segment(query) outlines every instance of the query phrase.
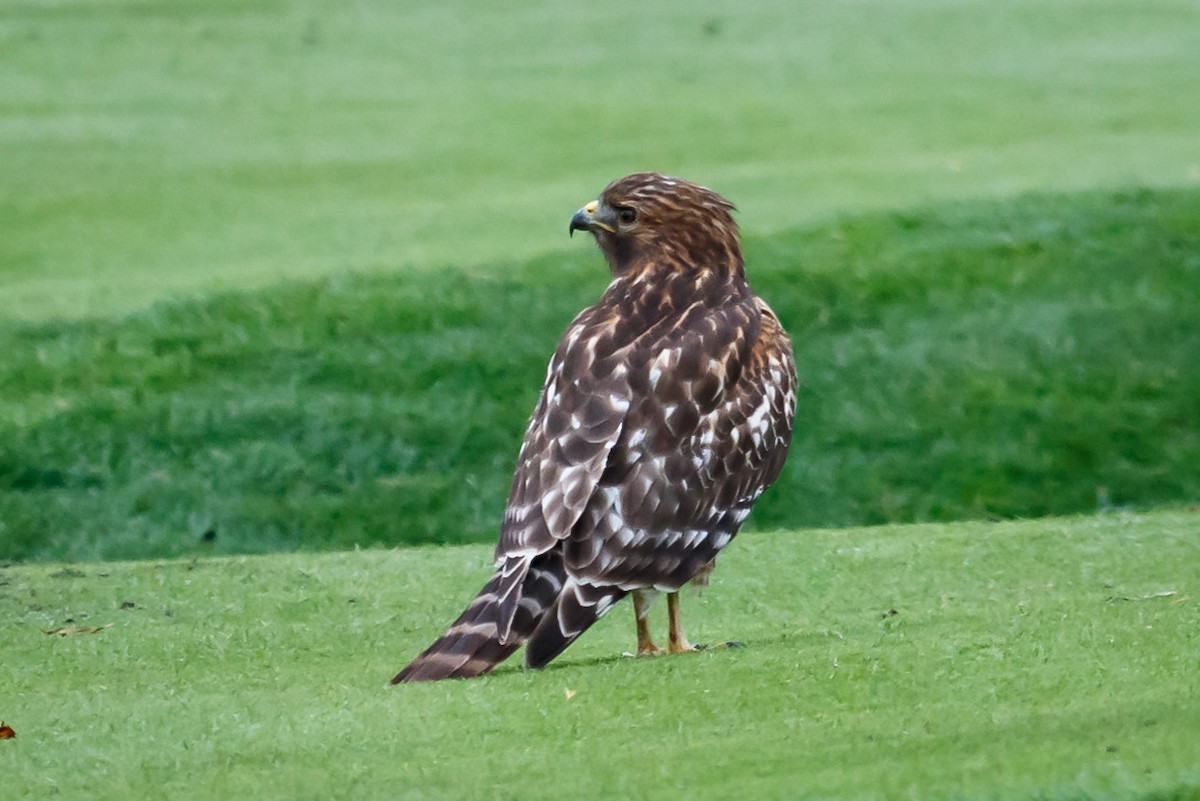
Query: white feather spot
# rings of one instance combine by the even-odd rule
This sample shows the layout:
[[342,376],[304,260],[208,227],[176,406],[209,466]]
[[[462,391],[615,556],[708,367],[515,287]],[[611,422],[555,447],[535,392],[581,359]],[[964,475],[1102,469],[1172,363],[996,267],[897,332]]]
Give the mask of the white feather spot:
[[494,622],[486,622],[484,623],[477,623],[461,624],[455,628],[456,632],[460,634],[481,634],[489,637],[494,636],[497,628]]
[[555,574],[548,572],[542,572],[538,574],[538,578],[546,581],[553,587],[552,594],[557,595],[561,589],[562,583]]
[[762,401],[747,419],[747,426],[751,432],[758,431],[764,435],[768,427],[768,422],[767,418],[770,411],[770,403],[768,398],[764,397]]
[[675,348],[665,349],[659,352],[654,361],[652,366],[657,366],[664,370],[670,369],[672,365],[678,363],[682,350],[679,346]]
[[616,600],[611,596],[605,596],[597,605],[597,616],[603,616],[612,607]]

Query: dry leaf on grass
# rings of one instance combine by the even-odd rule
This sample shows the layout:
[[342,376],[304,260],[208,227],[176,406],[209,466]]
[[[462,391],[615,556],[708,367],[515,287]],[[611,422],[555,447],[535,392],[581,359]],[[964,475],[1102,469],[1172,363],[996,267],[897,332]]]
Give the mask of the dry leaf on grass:
[[51,629],[43,630],[45,634],[64,637],[81,634],[92,634],[97,633],[112,626],[112,623],[107,623],[102,626],[92,627],[79,627],[72,625],[55,629]]
[[16,734],[13,728],[1,721],[0,722],[0,739],[12,739],[16,737]]

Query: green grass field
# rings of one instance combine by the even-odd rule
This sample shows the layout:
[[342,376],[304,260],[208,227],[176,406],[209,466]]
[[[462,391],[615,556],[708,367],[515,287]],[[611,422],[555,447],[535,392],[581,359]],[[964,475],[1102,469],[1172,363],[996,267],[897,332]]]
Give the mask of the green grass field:
[[214,0],[180,3],[9,0],[0,7],[0,316],[28,319],[109,315],[141,308],[150,300],[222,289],[260,288],[283,278],[509,263],[558,249],[569,214],[616,176],[647,167],[713,184],[738,203],[747,230],[765,234],[871,210],[1023,193],[1200,181],[1198,8],[1189,0],[856,2],[644,3],[621,0],[581,8],[539,1],[504,5],[465,0],[435,4],[362,2],[335,7],[309,0]]
[[[1200,653],[1196,577],[1200,490],[1200,6],[1188,0],[673,3],[521,4],[255,1],[13,0],[0,5],[0,716],[18,735],[0,743],[2,798],[535,798],[1200,799]],[[506,667],[483,681],[385,689],[383,682],[445,626],[483,580],[520,436],[557,335],[608,278],[591,242],[565,239],[568,216],[616,176],[652,168],[705,182],[738,203],[753,282],[793,331],[804,386],[793,458],[704,594],[684,602],[695,640],[743,639],[747,648],[648,662],[618,656],[633,644],[629,609],[618,609],[542,674]],[[72,626],[99,630],[62,637],[42,632]]]
[[[0,333],[0,384],[14,391],[0,417],[0,559],[109,559],[494,539],[521,435],[555,341],[576,310],[600,294],[606,274],[593,247],[582,247],[513,266],[502,275],[445,270],[435,283],[407,274],[306,283],[169,305],[113,321],[22,325]],[[1068,513],[1200,499],[1200,269],[1200,191],[1044,196],[846,219],[834,225],[750,239],[753,279],[794,334],[801,379],[797,437],[785,475],[754,512],[753,525],[783,528]]]
[[[447,624],[486,576],[490,548],[479,546],[83,565],[29,565],[0,569],[0,712],[18,736],[0,744],[5,797],[113,798],[885,798],[1196,799],[1200,791],[1200,606],[1197,601],[1197,512],[749,534],[731,544],[709,590],[684,600],[690,634],[699,642],[741,638],[744,648],[645,661],[619,656],[633,646],[632,612],[623,603],[543,673],[505,665],[488,679],[386,688],[387,679]],[[108,629],[65,637],[42,633],[70,625]]]

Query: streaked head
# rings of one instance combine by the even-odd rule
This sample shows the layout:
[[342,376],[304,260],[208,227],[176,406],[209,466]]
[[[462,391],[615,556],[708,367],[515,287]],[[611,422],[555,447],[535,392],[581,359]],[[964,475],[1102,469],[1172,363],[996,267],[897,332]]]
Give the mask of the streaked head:
[[634,173],[611,183],[598,198],[579,209],[571,219],[569,231],[586,230],[594,235],[614,274],[620,275],[641,269],[649,263],[674,264],[683,269],[699,271],[740,272],[743,266],[737,225],[732,216],[733,204],[711,190],[688,181],[652,173]]

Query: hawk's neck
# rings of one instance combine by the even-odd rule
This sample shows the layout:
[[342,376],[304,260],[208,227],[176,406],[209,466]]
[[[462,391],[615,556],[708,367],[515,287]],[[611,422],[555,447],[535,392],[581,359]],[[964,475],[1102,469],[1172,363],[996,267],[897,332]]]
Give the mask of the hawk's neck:
[[698,304],[711,309],[731,304],[753,303],[753,295],[741,272],[691,271],[675,268],[649,268],[619,276],[610,284],[601,303],[610,308],[636,328],[652,325],[659,320],[679,314]]

